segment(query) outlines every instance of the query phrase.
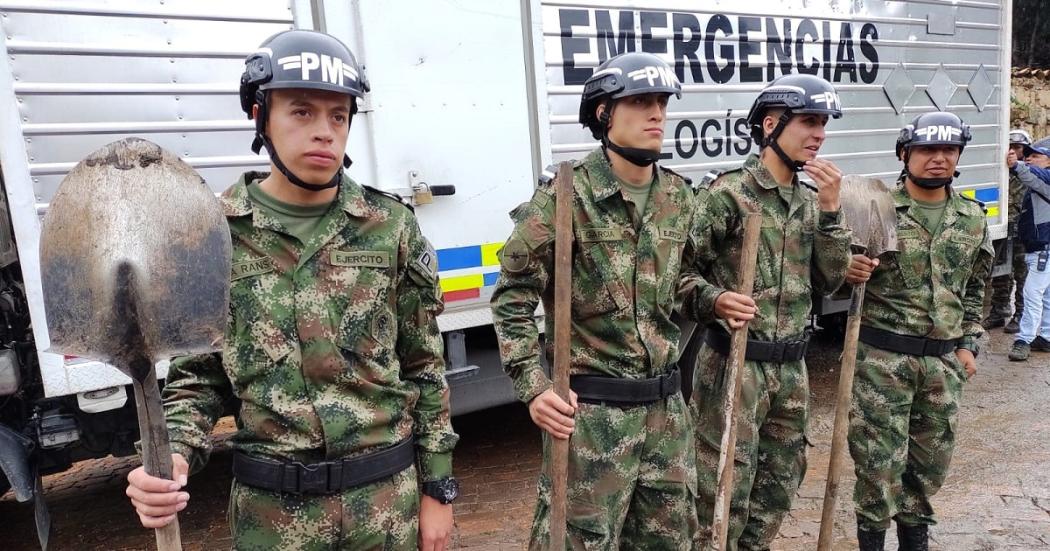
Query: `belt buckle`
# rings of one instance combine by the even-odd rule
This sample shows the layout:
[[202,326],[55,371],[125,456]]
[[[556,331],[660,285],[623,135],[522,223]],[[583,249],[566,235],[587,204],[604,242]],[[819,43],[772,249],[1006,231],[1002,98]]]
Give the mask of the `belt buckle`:
[[328,484],[328,478],[329,470],[326,464],[305,465],[301,463],[297,463],[299,474],[299,493],[304,494],[325,494],[329,491]]

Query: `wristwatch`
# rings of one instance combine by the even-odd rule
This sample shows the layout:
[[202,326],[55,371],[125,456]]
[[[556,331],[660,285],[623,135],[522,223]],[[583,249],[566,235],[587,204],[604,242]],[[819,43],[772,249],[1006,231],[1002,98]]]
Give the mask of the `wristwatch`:
[[454,477],[446,477],[436,481],[423,482],[421,489],[422,493],[437,500],[441,503],[446,505],[451,503],[459,496],[459,483]]

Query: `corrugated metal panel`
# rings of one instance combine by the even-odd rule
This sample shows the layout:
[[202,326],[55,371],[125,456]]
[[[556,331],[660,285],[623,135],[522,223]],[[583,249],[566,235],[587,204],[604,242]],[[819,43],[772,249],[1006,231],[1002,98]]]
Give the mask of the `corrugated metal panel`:
[[82,157],[107,143],[132,134],[147,138],[178,154],[199,170],[215,191],[225,189],[243,170],[267,164],[265,159],[249,153],[252,127],[241,111],[235,94],[244,57],[269,35],[293,26],[293,14],[289,0],[233,1],[168,0],[162,3],[124,2],[0,2],[3,27],[34,190],[40,207],[49,202],[64,174]]
[[[1003,36],[1004,6],[993,2],[947,0],[839,2],[832,0],[763,0],[744,2],[668,0],[644,1],[585,0],[543,1],[535,14],[539,28],[536,55],[545,73],[539,77],[539,110],[549,132],[551,163],[580,156],[597,144],[577,122],[582,81],[605,59],[626,49],[655,53],[674,65],[683,86],[683,97],[669,105],[663,163],[696,178],[712,168],[735,168],[752,149],[743,121],[758,90],[775,77],[818,62],[818,74],[834,82],[844,105],[844,118],[830,122],[822,156],[833,160],[846,172],[894,179],[900,167],[893,151],[897,131],[917,114],[937,109],[938,102],[973,126],[975,139],[961,160],[960,190],[1004,186],[1001,136],[1007,109],[1001,92],[1003,51],[1010,39]],[[996,238],[1004,232],[1004,218],[995,211],[989,220]]]

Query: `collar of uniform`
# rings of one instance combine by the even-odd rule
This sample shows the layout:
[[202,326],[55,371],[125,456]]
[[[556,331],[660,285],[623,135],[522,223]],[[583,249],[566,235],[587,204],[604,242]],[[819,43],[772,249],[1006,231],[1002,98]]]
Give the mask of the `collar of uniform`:
[[268,173],[250,171],[243,173],[239,179],[229,188],[220,195],[220,201],[225,217],[232,218],[246,216],[252,214],[253,206],[247,193],[247,184],[258,179],[265,178]]
[[[946,212],[950,210],[965,214],[967,208],[965,203],[966,199],[961,196],[949,186],[947,189],[947,197]],[[901,180],[893,193],[894,203],[896,208],[909,208],[914,202]]]
[[[758,154],[753,153],[748,156],[744,163],[743,169],[749,172],[753,177],[758,185],[764,189],[769,190],[778,188],[779,184],[761,161]],[[797,175],[793,175],[792,180],[792,185],[797,184]]]
[[596,201],[603,201],[619,193],[620,187],[613,174],[611,164],[603,151],[600,148],[593,151],[584,159],[582,163],[587,170],[590,177],[588,180],[592,193]]
[[[249,197],[247,189],[248,183],[264,179],[269,175],[265,172],[259,172],[252,171],[243,173],[236,183],[221,194],[220,199],[225,216],[231,218],[246,216],[253,214],[254,206]],[[335,200],[339,203],[341,209],[353,216],[360,217],[366,217],[369,209],[362,187],[352,180],[344,172],[339,192]]]
[[893,197],[895,208],[899,209],[902,208],[907,208],[911,206],[913,202],[902,182],[899,182],[893,193]]
[[343,175],[339,193],[336,199],[343,211],[352,216],[363,218],[367,216],[370,210],[370,207],[364,195],[364,189],[343,172]]

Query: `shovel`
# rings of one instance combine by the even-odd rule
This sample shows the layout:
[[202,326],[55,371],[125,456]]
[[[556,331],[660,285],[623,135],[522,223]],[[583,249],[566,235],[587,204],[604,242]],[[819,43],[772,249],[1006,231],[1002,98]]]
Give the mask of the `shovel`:
[[[569,382],[570,361],[572,244],[573,240],[572,210],[573,202],[573,168],[570,162],[562,162],[559,166],[555,182],[556,197],[554,283],[555,290],[554,319],[554,344],[553,387],[557,395],[569,404]],[[567,477],[569,440],[551,437],[551,477],[550,550],[557,551],[565,549],[565,539],[567,515]]]
[[[854,286],[852,291],[842,356],[828,473],[822,511],[822,517],[817,547],[818,551],[828,551],[832,546],[834,518],[848,427],[848,414],[851,406],[852,390],[866,283],[861,283]],[[864,248],[864,254],[869,258],[875,258],[884,252],[897,250],[895,206],[890,189],[880,180],[852,175],[848,175],[843,178],[841,186],[841,208],[847,224],[852,230],[853,244]]]
[[[175,356],[215,351],[221,341],[228,313],[231,237],[219,203],[199,175],[190,166],[153,143],[137,138],[129,138],[107,145],[78,163],[63,180],[44,219],[40,246],[42,283],[52,352],[94,359],[114,366],[133,380],[145,470],[150,475],[166,479],[172,476],[171,454],[155,369],[156,362]],[[159,551],[181,550],[178,520],[155,531]]]

